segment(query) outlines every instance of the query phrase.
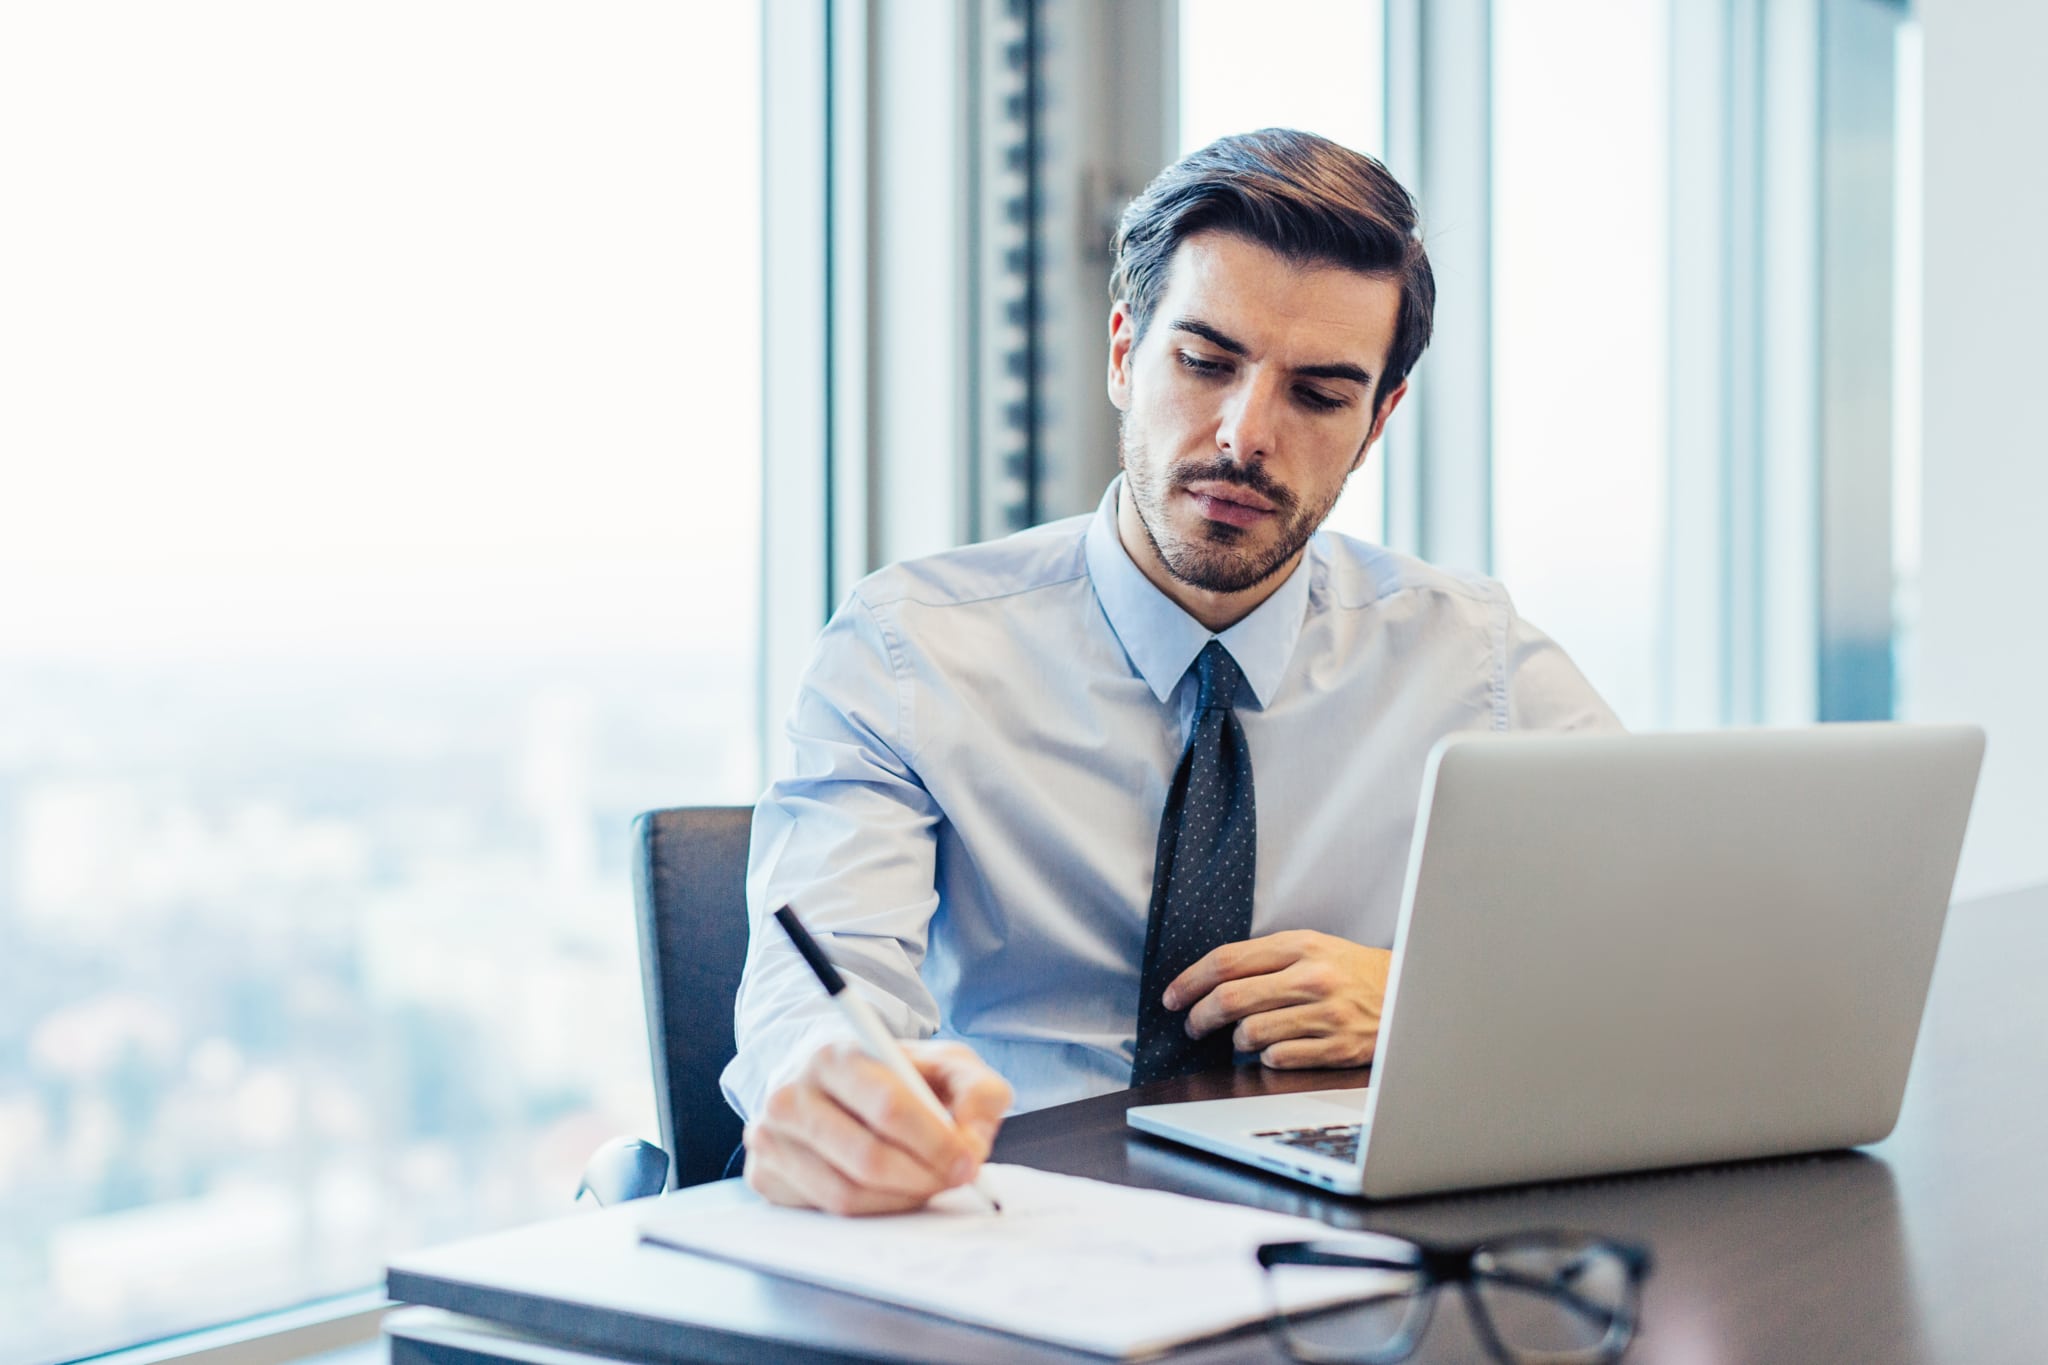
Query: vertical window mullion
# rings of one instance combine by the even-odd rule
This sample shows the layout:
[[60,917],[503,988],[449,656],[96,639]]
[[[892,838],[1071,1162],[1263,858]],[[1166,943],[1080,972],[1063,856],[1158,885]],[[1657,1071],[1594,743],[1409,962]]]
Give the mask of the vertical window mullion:
[[1819,717],[1824,720],[1884,719],[1892,715],[1892,409],[1894,78],[1898,8],[1888,0],[1822,0],[1820,84],[1821,95],[1820,232]]

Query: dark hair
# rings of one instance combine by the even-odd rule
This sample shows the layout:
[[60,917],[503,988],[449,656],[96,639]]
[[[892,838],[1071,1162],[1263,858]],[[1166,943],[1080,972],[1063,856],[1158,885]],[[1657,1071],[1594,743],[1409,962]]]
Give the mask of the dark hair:
[[1123,211],[1114,238],[1110,292],[1131,310],[1135,337],[1143,336],[1165,285],[1170,260],[1181,243],[1198,232],[1219,230],[1237,234],[1298,262],[1322,262],[1398,280],[1402,291],[1396,331],[1375,398],[1376,405],[1407,376],[1430,340],[1435,293],[1433,274],[1420,235],[1415,201],[1379,161],[1319,136],[1290,129],[1272,128],[1221,138],[1163,170]]

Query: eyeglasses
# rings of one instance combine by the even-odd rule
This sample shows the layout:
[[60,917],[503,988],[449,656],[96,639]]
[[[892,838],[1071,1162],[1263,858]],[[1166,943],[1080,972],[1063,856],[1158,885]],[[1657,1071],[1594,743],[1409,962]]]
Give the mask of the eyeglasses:
[[1269,1323],[1291,1357],[1315,1365],[1386,1365],[1410,1356],[1430,1321],[1439,1285],[1458,1284],[1481,1340],[1496,1359],[1511,1365],[1592,1365],[1619,1359],[1636,1328],[1642,1283],[1652,1268],[1646,1248],[1570,1232],[1530,1232],[1463,1246],[1426,1245],[1383,1234],[1359,1234],[1261,1246],[1257,1253],[1273,1306]]

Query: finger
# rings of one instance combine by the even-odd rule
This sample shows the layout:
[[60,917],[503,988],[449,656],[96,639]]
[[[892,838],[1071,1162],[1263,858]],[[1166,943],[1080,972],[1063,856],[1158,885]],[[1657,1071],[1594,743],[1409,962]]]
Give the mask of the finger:
[[981,1159],[971,1143],[949,1122],[935,1113],[902,1080],[851,1044],[836,1044],[821,1050],[811,1074],[822,1090],[876,1136],[898,1148],[923,1165],[942,1188],[971,1178]]
[[749,1183],[773,1202],[795,1207],[814,1208],[841,1215],[860,1215],[907,1210],[921,1206],[928,1197],[865,1188],[848,1179],[814,1152],[769,1129],[758,1136],[749,1149]]
[[1239,1052],[1261,1052],[1275,1044],[1295,1039],[1332,1037],[1338,1030],[1332,1012],[1323,1002],[1317,1001],[1257,1012],[1239,1020],[1232,1033],[1233,1049]]
[[757,1147],[763,1154],[763,1170],[791,1182],[800,1164],[830,1164],[852,1183],[920,1199],[943,1187],[943,1182],[913,1158],[876,1135],[826,1093],[807,1072],[804,1077],[773,1092],[748,1132],[750,1162]]
[[1307,1037],[1292,1039],[1273,1044],[1259,1052],[1262,1066],[1277,1070],[1353,1067],[1363,1066],[1373,1060],[1377,1038],[1359,1040],[1333,1037]]
[[747,1154],[743,1176],[748,1186],[772,1203],[788,1207],[822,1208],[829,1195],[818,1182],[804,1179],[800,1169],[803,1162],[816,1160],[814,1156],[779,1136],[763,1122],[745,1128],[743,1139]]
[[1322,998],[1322,994],[1297,962],[1276,973],[1223,982],[1195,1003],[1188,1013],[1186,1028],[1191,1037],[1201,1037],[1255,1014],[1312,1003]]
[[979,1141],[984,1160],[1015,1097],[1011,1085],[963,1044],[925,1044],[913,1052],[913,1060],[964,1133]]
[[802,1197],[781,1173],[774,1152],[776,1145],[773,1135],[758,1124],[749,1124],[743,1131],[743,1143],[746,1153],[743,1169],[743,1179],[747,1186],[772,1203],[787,1206],[805,1206]]
[[1307,946],[1303,931],[1288,931],[1220,946],[1204,956],[1170,983],[1163,995],[1163,1003],[1168,1010],[1179,1010],[1204,997],[1225,981],[1275,972],[1296,961]]
[[873,1132],[829,1094],[811,1085],[790,1086],[790,1096],[775,1116],[775,1135],[789,1146],[805,1149],[854,1185],[869,1191],[894,1194],[920,1202],[947,1185],[946,1181],[907,1152]]

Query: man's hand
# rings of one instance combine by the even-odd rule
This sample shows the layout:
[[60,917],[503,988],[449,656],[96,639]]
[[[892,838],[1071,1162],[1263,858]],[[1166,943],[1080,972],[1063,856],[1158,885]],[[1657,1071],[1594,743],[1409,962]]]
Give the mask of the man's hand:
[[955,1043],[911,1042],[904,1045],[911,1060],[955,1119],[952,1127],[941,1121],[896,1077],[852,1043],[831,1043],[814,1054],[797,1079],[774,1092],[744,1134],[746,1182],[771,1202],[844,1214],[871,1214],[915,1209],[940,1191],[970,1182],[980,1170],[1013,1097],[1010,1086],[965,1046]]
[[1187,1009],[1186,1031],[1195,1038],[1235,1024],[1232,1039],[1237,1052],[1257,1052],[1263,1065],[1277,1069],[1361,1066],[1373,1059],[1392,954],[1316,931],[1283,932],[1218,947],[1170,983],[1163,998],[1169,1010]]

